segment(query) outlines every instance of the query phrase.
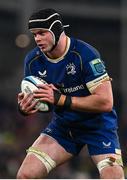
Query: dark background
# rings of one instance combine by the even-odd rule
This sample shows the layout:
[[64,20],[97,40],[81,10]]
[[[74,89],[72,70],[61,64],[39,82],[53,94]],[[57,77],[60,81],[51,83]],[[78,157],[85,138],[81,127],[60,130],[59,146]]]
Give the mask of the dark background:
[[[126,79],[127,73],[127,43],[127,1],[125,0],[67,0],[62,1],[58,0],[1,0],[0,3],[0,178],[3,179],[15,178],[18,169],[25,155],[25,151],[38,136],[42,128],[44,128],[49,122],[51,114],[38,114],[28,117],[22,117],[17,110],[17,94],[20,89],[20,83],[23,76],[23,59],[28,51],[35,46],[33,39],[27,28],[28,19],[32,12],[44,8],[54,8],[62,14],[65,23],[70,25],[66,32],[69,35],[83,40],[97,48],[106,64],[109,74],[113,79],[112,83],[114,94],[114,102],[118,114],[119,134],[125,167],[125,173],[126,175],[127,143],[127,113],[126,109],[127,105],[127,83]],[[98,173],[96,168],[89,157],[86,148],[84,148],[78,157],[76,157],[71,161],[53,171],[48,178],[92,178],[98,178]]]

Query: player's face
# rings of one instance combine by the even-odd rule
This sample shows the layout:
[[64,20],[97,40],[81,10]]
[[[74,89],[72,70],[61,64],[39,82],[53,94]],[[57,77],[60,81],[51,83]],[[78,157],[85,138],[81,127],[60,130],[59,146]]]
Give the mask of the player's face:
[[45,30],[39,29],[37,30],[32,30],[32,32],[34,36],[35,41],[37,45],[41,50],[42,51],[45,53],[50,51],[52,48],[54,44],[53,40],[53,36],[52,36],[51,32]]

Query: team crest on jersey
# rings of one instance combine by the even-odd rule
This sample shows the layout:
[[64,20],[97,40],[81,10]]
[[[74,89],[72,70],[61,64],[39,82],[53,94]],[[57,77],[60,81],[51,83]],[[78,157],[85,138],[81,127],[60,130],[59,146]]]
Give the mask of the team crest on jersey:
[[75,68],[76,68],[74,64],[75,63],[70,63],[66,66],[67,74],[72,74],[73,76],[76,72]]
[[105,72],[106,72],[105,67],[103,62],[98,58],[99,59],[95,59],[90,62],[90,65],[92,69],[95,76],[102,74]]

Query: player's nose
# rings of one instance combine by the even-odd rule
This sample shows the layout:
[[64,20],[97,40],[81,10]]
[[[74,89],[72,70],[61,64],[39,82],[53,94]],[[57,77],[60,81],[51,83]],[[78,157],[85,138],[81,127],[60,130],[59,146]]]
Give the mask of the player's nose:
[[41,40],[41,35],[37,34],[36,33],[35,40],[36,42]]

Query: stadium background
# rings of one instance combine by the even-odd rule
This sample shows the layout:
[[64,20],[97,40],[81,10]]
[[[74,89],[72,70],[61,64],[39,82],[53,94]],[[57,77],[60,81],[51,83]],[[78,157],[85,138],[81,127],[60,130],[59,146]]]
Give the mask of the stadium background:
[[[25,155],[25,151],[36,138],[39,134],[40,130],[46,126],[49,121],[51,114],[37,114],[26,118],[21,116],[17,111],[17,94],[20,89],[20,83],[23,76],[23,60],[27,52],[35,45],[31,35],[30,34],[27,29],[27,24],[29,16],[34,10],[51,7],[61,12],[63,16],[65,24],[70,24],[70,28],[67,29],[67,34],[84,40],[97,48],[100,52],[108,68],[110,76],[113,78],[113,86],[115,101],[115,103],[119,118],[119,132],[125,167],[125,171],[126,175],[127,143],[127,79],[126,81],[127,73],[127,44],[126,46],[127,38],[127,1],[125,0],[68,0],[60,1],[62,0],[1,0],[0,3],[0,178],[3,179],[15,178],[16,173]],[[78,157],[56,169],[56,170],[49,174],[48,178],[98,178],[98,173],[88,156],[87,149],[84,148]]]

